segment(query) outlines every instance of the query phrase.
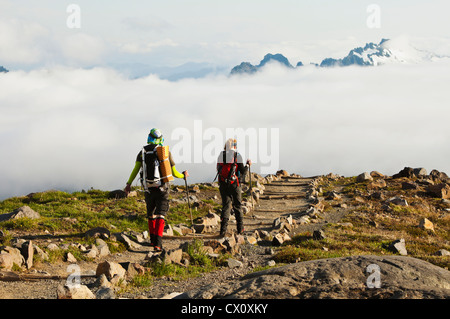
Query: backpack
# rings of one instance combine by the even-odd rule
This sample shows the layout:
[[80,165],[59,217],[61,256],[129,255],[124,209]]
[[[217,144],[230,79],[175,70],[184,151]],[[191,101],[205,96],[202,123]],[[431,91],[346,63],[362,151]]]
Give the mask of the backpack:
[[237,186],[239,186],[239,180],[237,174],[236,176],[238,166],[237,159],[237,154],[239,153],[232,151],[234,152],[233,159],[229,162],[227,162],[226,157],[227,152],[223,151],[222,154],[223,158],[222,162],[218,162],[218,171],[219,181],[227,183],[228,185],[233,184],[237,181]]
[[158,187],[162,186],[161,176],[159,167],[160,163],[158,159],[156,149],[156,144],[149,150],[147,150],[146,147],[143,147],[142,152],[142,162],[141,179],[141,183],[146,191],[149,187]]

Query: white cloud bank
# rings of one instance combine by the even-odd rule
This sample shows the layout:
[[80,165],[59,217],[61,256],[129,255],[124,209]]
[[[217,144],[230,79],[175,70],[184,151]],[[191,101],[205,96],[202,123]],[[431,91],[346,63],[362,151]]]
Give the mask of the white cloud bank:
[[[356,68],[319,69],[311,66],[292,71],[272,65],[256,76],[230,77],[213,77],[172,82],[161,80],[154,76],[133,80],[128,79],[111,70],[98,68],[88,70],[58,67],[27,72],[12,72],[0,75],[0,198],[55,188],[72,191],[93,187],[107,190],[123,188],[133,167],[136,154],[145,142],[149,129],[156,126],[164,132],[168,146],[178,142],[171,139],[171,133],[180,128],[193,132],[195,120],[202,120],[203,131],[212,128],[225,133],[225,128],[278,128],[280,135],[279,154],[280,168],[306,176],[332,172],[350,177],[365,171],[377,170],[386,174],[394,174],[406,166],[436,169],[450,173],[450,125],[449,64],[445,61],[417,65],[391,65],[373,68]],[[191,175],[190,182],[213,181],[215,164],[181,163],[175,158],[179,170],[190,169]],[[257,172],[262,163],[256,163],[253,170]],[[205,136],[202,145],[208,145]]]

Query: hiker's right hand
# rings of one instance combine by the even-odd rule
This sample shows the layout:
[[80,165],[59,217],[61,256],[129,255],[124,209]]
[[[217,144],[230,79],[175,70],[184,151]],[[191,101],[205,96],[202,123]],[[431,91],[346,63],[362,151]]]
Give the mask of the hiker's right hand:
[[185,178],[189,177],[189,174],[187,170],[183,172],[182,172]]
[[131,185],[130,184],[126,184],[126,186],[124,190],[127,195],[131,192]]

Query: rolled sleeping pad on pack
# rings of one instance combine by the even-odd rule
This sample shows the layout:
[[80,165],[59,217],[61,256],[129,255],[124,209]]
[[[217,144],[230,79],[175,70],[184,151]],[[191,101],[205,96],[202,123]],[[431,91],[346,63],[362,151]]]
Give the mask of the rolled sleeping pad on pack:
[[161,180],[165,183],[167,183],[173,181],[174,179],[169,159],[169,146],[157,146],[156,149],[158,159],[160,162],[160,168]]

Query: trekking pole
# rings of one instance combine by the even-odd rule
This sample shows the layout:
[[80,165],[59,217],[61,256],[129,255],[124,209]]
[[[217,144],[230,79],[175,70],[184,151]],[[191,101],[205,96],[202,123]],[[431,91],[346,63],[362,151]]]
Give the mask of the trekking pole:
[[193,220],[191,208],[190,204],[189,193],[187,181],[187,177],[185,176],[184,178],[185,182],[186,192],[188,204],[190,215],[191,221],[192,226],[193,224]]
[[253,205],[253,201],[252,186],[252,178],[251,169],[251,165],[248,165],[249,169],[249,184],[251,185],[249,185],[251,200],[251,201]]

